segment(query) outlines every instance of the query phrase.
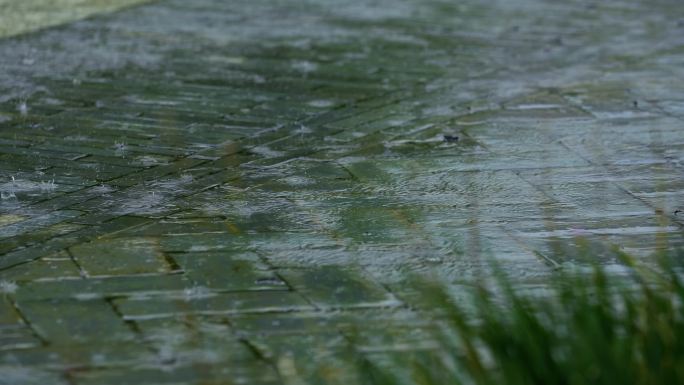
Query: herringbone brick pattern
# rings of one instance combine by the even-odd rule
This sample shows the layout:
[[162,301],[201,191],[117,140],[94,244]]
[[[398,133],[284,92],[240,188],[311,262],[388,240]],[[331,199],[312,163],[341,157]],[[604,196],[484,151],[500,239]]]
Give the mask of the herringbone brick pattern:
[[[550,268],[577,260],[580,247],[589,247],[600,263],[617,266],[615,246],[646,260],[654,252],[683,246],[684,166],[684,28],[684,9],[675,1],[558,2],[549,0],[483,1],[393,0],[366,1],[168,0],[0,41],[0,384],[189,384],[352,383],[349,356],[435,348],[433,318],[403,281],[414,273],[434,274],[457,287],[483,275],[493,259],[526,285],[543,285]],[[350,350],[349,340],[362,341]]]

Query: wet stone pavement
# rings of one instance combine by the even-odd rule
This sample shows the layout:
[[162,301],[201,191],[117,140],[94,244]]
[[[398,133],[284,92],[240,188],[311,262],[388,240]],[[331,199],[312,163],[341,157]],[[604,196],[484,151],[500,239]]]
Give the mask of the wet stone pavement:
[[438,347],[430,335],[436,321],[404,281],[413,274],[431,274],[457,289],[487,272],[493,259],[523,285],[543,286],[552,268],[580,260],[582,247],[591,248],[593,258],[619,272],[615,247],[646,261],[656,252],[684,246],[684,188],[684,9],[678,1],[426,0],[274,1],[166,0],[127,9],[0,40],[0,384],[349,384],[355,381],[348,367],[354,356],[400,356]]

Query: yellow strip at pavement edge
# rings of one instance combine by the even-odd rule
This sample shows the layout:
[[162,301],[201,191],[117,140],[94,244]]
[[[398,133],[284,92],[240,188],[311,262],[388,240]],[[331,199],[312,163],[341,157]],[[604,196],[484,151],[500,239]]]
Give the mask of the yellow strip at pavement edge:
[[130,6],[150,2],[150,0],[0,0],[0,37],[12,36],[48,27],[67,23],[88,17],[95,14],[112,12]]

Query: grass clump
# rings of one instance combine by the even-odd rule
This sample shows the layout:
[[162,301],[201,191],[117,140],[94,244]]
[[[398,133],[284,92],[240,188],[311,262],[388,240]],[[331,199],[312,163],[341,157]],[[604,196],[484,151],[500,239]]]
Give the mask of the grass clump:
[[412,356],[408,365],[403,365],[404,371],[381,368],[371,360],[363,360],[360,376],[366,384],[381,385],[415,384],[536,385],[637,384],[684,384],[684,283],[682,277],[681,259],[684,255],[679,254],[661,258],[658,267],[650,268],[635,265],[629,257],[621,256],[628,273],[610,276],[602,267],[594,266],[587,271],[558,271],[549,287],[539,292],[522,292],[501,273],[497,273],[495,290],[484,285],[476,286],[467,301],[455,301],[445,288],[435,284],[423,282],[419,284],[426,305],[440,311],[444,327],[437,338],[442,345],[440,349]]

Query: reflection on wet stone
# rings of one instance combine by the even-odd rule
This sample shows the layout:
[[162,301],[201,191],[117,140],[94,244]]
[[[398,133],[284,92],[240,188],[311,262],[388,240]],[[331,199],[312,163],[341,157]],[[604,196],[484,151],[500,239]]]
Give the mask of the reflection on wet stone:
[[[355,383],[346,366],[356,357],[418,354],[436,347],[429,333],[438,323],[404,281],[418,274],[442,280],[456,291],[491,272],[492,261],[530,288],[546,284],[552,268],[586,262],[582,250],[591,249],[595,260],[619,275],[622,251],[648,263],[655,253],[684,246],[683,103],[684,51],[681,44],[682,7],[670,2],[634,1],[589,7],[580,3],[557,4],[546,0],[519,0],[489,4],[473,0],[451,4],[432,0],[305,2],[262,0],[136,1],[44,1],[10,4],[0,18],[0,184],[0,384],[40,384],[205,383],[229,377],[236,383]],[[364,343],[349,349],[353,337]]]

